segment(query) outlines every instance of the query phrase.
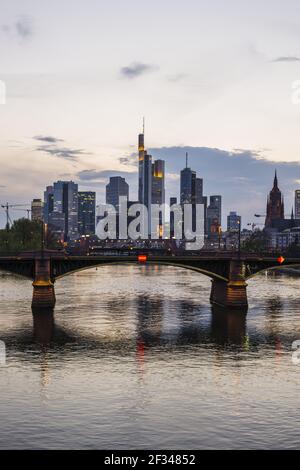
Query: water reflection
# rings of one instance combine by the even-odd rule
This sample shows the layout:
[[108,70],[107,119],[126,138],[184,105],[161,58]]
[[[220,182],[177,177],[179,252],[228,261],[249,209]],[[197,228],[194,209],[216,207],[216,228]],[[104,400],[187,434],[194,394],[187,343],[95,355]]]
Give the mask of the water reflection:
[[35,342],[43,346],[49,346],[53,338],[55,322],[54,324],[54,310],[50,308],[45,309],[41,309],[34,308],[36,309],[32,309],[33,323],[33,335]]
[[[247,316],[245,311],[231,310],[212,305],[208,311],[186,300],[175,302],[162,296],[153,298],[148,295],[139,295],[135,301],[136,317],[135,334],[136,341],[130,345],[127,337],[120,335],[115,337],[100,331],[90,333],[86,332],[74,331],[70,325],[55,324],[55,311],[51,309],[36,309],[32,311],[33,327],[33,339],[36,344],[45,348],[58,350],[66,344],[72,344],[80,345],[80,355],[90,350],[111,351],[124,355],[124,351],[130,352],[135,344],[137,356],[139,360],[144,358],[148,350],[158,354],[167,349],[177,354],[185,354],[190,347],[200,347],[207,344],[223,347],[227,350],[229,346],[249,347],[250,335],[252,344],[257,348],[259,345],[274,344],[291,341],[289,332],[286,339],[284,332],[276,320],[281,311],[282,305],[275,299],[269,301],[265,329],[260,331],[247,329]],[[118,319],[122,325],[126,319],[126,312],[114,301],[114,308],[110,320],[113,326],[117,325]],[[12,333],[16,339],[14,346],[20,346],[28,342],[28,328],[23,332]],[[61,361],[69,351],[63,349]],[[122,312],[122,318],[118,318],[117,313]],[[109,310],[112,304],[109,302]],[[72,350],[72,354],[77,352]]]
[[[249,281],[249,314],[209,306],[210,281],[196,273],[175,269],[130,266],[125,268],[109,267],[82,273],[63,279],[56,284],[57,304],[55,310],[30,312],[31,295],[29,284],[11,276],[1,279],[3,285],[0,309],[0,337],[7,345],[7,367],[0,369],[0,416],[1,420],[0,447],[81,448],[182,448],[281,447],[296,447],[299,441],[294,424],[299,419],[298,404],[299,369],[293,365],[290,356],[291,342],[300,337],[299,280],[281,276],[257,278]],[[293,423],[285,419],[288,412],[293,415]]]
[[226,310],[222,308],[218,307],[212,307],[211,330],[211,336],[216,344],[222,345],[230,343],[234,345],[243,345],[247,341],[246,328],[246,319],[247,317],[245,311],[236,311]]

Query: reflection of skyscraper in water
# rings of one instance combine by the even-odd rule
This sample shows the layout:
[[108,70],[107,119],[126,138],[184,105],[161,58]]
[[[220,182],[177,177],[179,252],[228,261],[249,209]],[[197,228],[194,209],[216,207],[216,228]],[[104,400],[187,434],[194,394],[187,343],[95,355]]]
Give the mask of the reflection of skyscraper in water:
[[137,298],[137,336],[138,340],[143,342],[147,346],[151,346],[156,344],[160,344],[163,328],[164,306],[164,297],[157,297],[153,298],[146,295],[139,295]]

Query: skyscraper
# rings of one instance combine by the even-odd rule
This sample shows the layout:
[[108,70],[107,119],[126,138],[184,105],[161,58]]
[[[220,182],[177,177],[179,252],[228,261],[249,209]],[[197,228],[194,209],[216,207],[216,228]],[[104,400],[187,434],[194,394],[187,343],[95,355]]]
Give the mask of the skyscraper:
[[300,190],[295,190],[295,211],[294,215],[295,219],[300,219]]
[[96,193],[91,191],[78,191],[78,230],[80,235],[91,235],[95,234],[95,220],[96,198]]
[[[152,190],[151,203],[160,205],[165,204],[165,160],[155,160],[152,164]],[[165,220],[165,214],[163,210],[159,216],[159,222],[156,231],[160,237],[163,235],[163,228]]]
[[[175,224],[175,219],[174,212],[172,211],[170,211],[170,237],[171,239],[175,237],[175,227],[174,222]],[[177,197],[171,197],[170,200],[170,208],[175,205],[177,205]]]
[[43,203],[41,199],[33,199],[31,203],[31,220],[34,221],[42,221],[43,219]]
[[106,204],[110,204],[114,206],[117,211],[119,210],[119,200],[121,196],[124,197],[129,197],[129,187],[124,177],[118,176],[114,176],[116,177],[110,177],[109,183],[106,186]]
[[204,179],[196,177],[195,189],[195,193],[196,203],[200,203],[199,204],[203,203],[203,180]]
[[152,204],[165,204],[165,160],[155,160],[152,164],[152,196],[151,198]]
[[[196,204],[196,172],[191,170],[188,166],[188,155],[186,152],[186,167],[181,171],[180,176],[180,205],[187,204]],[[199,182],[198,184],[198,190],[199,188]]]
[[[186,167],[181,171],[180,178],[180,203],[183,207],[185,203],[186,204],[192,204],[192,229],[195,230],[196,228],[196,204],[204,204],[204,232],[206,225],[206,217],[207,197],[203,195],[203,179],[196,176],[196,172],[191,169],[188,165],[188,153],[186,153]],[[183,228],[184,230],[184,223]]]
[[139,176],[138,195],[139,203],[143,204],[147,207],[148,211],[148,233],[151,233],[151,211],[152,189],[152,156],[148,154],[145,149],[144,140],[144,124],[143,126],[143,133],[138,135],[138,143],[139,165]]
[[44,223],[49,223],[49,215],[52,211],[53,213],[54,205],[54,201],[53,186],[47,186],[45,191],[44,192],[44,200],[43,217]]
[[265,223],[265,227],[270,228],[278,228],[284,219],[284,200],[281,192],[278,186],[277,174],[275,170],[275,175],[274,180],[273,187],[269,194],[267,201],[267,209]]
[[204,208],[204,230],[206,234],[207,230],[206,232],[207,223],[206,221],[207,215],[207,196],[204,196],[203,193],[203,179],[197,177],[196,180],[196,194],[195,196],[196,200],[196,204],[203,204]]
[[71,181],[56,181],[53,186],[53,210],[49,215],[49,223],[55,232],[61,233],[65,241],[74,240],[78,237],[78,185]]

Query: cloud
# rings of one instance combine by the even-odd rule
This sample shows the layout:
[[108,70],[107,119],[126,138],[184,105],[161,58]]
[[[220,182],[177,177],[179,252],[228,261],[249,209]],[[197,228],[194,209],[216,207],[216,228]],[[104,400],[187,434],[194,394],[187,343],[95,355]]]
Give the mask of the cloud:
[[214,194],[222,195],[223,226],[226,226],[226,217],[230,210],[237,210],[243,216],[243,226],[248,222],[252,222],[255,213],[265,213],[267,195],[273,184],[274,173],[277,168],[280,188],[284,194],[286,205],[286,216],[289,217],[290,211],[294,198],[294,190],[300,188],[300,162],[275,162],[264,158],[264,151],[260,149],[256,150],[247,149],[223,150],[217,148],[178,146],[172,147],[149,148],[149,153],[156,159],[164,159],[166,166],[166,203],[171,195],[179,197],[180,186],[178,178],[185,165],[185,152],[189,153],[189,166],[197,172],[197,176],[203,178],[204,194],[208,196]]
[[68,160],[76,161],[79,157],[85,155],[89,155],[90,153],[85,151],[82,149],[73,149],[66,146],[59,145],[65,140],[56,138],[52,136],[47,136],[40,135],[32,138],[35,140],[45,143],[45,145],[38,145],[35,149],[35,151],[45,153],[49,155]]
[[88,153],[81,149],[72,149],[65,147],[55,147],[44,145],[46,146],[40,146],[35,149],[36,151],[41,152],[47,153],[47,154],[61,158],[69,160],[77,160],[77,158],[83,155],[87,155]]
[[273,60],[273,62],[300,62],[300,58],[295,56],[281,56],[283,57],[279,57]]
[[77,173],[77,177],[78,177],[80,181],[97,181],[101,180],[103,181],[109,179],[109,177],[116,176],[126,177],[134,175],[136,176],[136,172],[130,172],[114,170],[102,170],[90,169],[88,170],[83,170]]
[[10,24],[2,24],[1,27],[2,32],[9,36],[9,37],[14,36],[24,41],[30,38],[33,34],[33,32],[32,19],[28,17],[19,17],[16,21]]
[[119,158],[119,162],[124,165],[133,166],[137,166],[137,159],[138,155],[137,152],[134,152],[126,156],[124,156]]
[[180,174],[178,173],[166,173],[166,179],[173,181],[179,181],[180,179]]
[[22,38],[22,39],[26,39],[30,37],[31,36],[33,32],[32,27],[32,22],[29,18],[25,17],[26,18],[21,18],[14,24],[16,32],[17,32],[18,36]]
[[133,63],[128,66],[122,67],[120,71],[121,75],[123,78],[132,79],[136,78],[146,73],[152,72],[158,68],[157,66],[142,63],[138,62],[134,62],[136,63]]
[[50,143],[52,144],[60,142],[63,142],[63,139],[58,139],[52,136],[44,136],[38,135],[40,136],[35,136],[34,139],[39,141],[44,142]]

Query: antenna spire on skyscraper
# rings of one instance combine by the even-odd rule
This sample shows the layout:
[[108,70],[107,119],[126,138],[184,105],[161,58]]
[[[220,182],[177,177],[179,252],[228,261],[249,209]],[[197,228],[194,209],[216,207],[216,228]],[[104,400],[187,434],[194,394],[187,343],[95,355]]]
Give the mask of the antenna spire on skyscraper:
[[274,188],[278,188],[278,180],[277,175],[277,171],[275,168],[274,186]]
[[186,152],[186,168],[188,168],[188,152]]

